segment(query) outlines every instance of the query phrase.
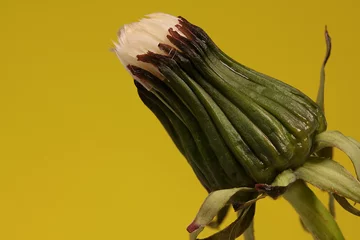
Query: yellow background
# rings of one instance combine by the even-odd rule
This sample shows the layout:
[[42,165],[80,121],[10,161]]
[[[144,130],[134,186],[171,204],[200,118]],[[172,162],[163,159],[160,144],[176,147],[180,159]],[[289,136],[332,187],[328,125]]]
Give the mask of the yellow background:
[[[123,239],[187,239],[186,227],[192,220],[206,195],[185,161],[177,151],[157,120],[138,99],[132,80],[110,49],[119,27],[140,18],[145,14],[159,11],[182,16],[205,29],[221,48],[242,63],[293,85],[315,99],[317,91],[320,67],[325,49],[323,34],[326,23],[333,40],[333,52],[327,68],[326,99],[326,111],[330,129],[337,129],[360,140],[359,107],[360,6],[359,1],[241,1],[166,1],[154,0],[138,1],[106,0],[98,1],[2,0],[0,10],[1,41],[0,51],[0,239],[9,240],[104,239],[108,240]],[[258,203],[255,223],[257,239],[312,239],[300,226],[296,214],[283,199],[275,201],[267,199]],[[360,219],[347,213],[337,205],[338,222],[347,240],[359,239]],[[336,158],[350,169],[350,161],[337,151]],[[322,193],[320,198],[326,201],[326,195]]]

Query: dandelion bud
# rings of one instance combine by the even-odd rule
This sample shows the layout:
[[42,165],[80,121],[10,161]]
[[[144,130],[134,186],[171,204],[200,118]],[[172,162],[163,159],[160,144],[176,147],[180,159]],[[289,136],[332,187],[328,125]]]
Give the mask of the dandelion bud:
[[271,183],[279,172],[302,165],[309,155],[315,134],[326,130],[326,123],[323,114],[315,102],[298,90],[280,81],[255,71],[235,61],[222,52],[204,31],[181,17],[177,18],[166,14],[151,14],[138,22],[126,25],[119,31],[119,40],[115,49],[117,55],[136,81],[140,97],[159,119],[179,149],[184,155],[205,187],[209,190],[250,185],[254,183]]

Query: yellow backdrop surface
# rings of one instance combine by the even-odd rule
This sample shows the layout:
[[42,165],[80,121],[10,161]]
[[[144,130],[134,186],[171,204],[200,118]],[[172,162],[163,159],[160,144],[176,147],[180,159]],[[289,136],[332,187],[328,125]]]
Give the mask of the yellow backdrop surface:
[[[221,48],[243,64],[287,82],[314,98],[317,91],[320,68],[325,50],[323,32],[326,23],[333,40],[333,52],[327,67],[326,100],[326,111],[330,129],[337,129],[360,140],[359,120],[360,54],[360,1],[275,1],[195,1],[191,0],[173,1],[125,1],[121,0],[79,1],[2,0],[0,11],[1,41],[0,76],[0,239],[9,240],[67,240],[164,239],[180,240],[187,239],[186,227],[192,220],[206,195],[187,164],[156,119],[138,98],[131,78],[110,49],[117,31],[123,24],[138,20],[145,14],[159,11],[182,16],[205,29]],[[257,239],[312,239],[302,229],[295,211],[282,199],[276,201],[268,199],[259,202],[255,218]],[[360,219],[347,213],[337,205],[337,220],[347,239],[357,240],[360,233]],[[350,169],[351,165],[342,153],[336,152],[336,159]],[[325,203],[326,194],[317,191]]]

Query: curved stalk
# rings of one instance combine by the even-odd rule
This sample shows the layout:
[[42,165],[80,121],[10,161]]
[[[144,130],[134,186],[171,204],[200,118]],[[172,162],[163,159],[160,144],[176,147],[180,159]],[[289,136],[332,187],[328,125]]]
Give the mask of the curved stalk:
[[335,220],[331,214],[312,191],[306,185],[303,181],[297,181],[288,187],[290,188],[285,192],[283,196],[293,207],[299,215],[301,219],[305,226],[313,236],[314,239],[323,240],[344,240],[344,236],[343,236],[341,231]]

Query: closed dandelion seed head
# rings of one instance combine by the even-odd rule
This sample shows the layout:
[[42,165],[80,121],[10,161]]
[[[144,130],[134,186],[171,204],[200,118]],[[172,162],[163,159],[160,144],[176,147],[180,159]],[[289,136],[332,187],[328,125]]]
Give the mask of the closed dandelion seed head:
[[[292,196],[299,193],[295,190],[304,186],[294,183],[305,180],[322,189],[335,194],[341,205],[354,213],[343,200],[347,198],[357,202],[360,201],[360,183],[332,160],[324,157],[332,158],[331,154],[323,155],[322,148],[337,147],[349,154],[360,173],[360,144],[338,133],[325,132],[327,125],[323,109],[323,95],[324,77],[322,77],[318,100],[316,103],[299,90],[283,82],[256,71],[234,60],[220,49],[202,29],[183,18],[161,13],[152,13],[136,22],[124,25],[119,31],[114,50],[120,61],[133,78],[139,97],[158,119],[193,170],[195,175],[209,194],[194,221],[188,228],[192,239],[197,239],[197,236],[205,226],[217,226],[221,221],[216,224],[212,220],[218,214],[218,219],[223,219],[224,213],[231,204],[239,216],[235,222],[209,239],[234,239],[242,234],[251,224],[255,211],[255,202],[267,196],[275,198],[281,195]],[[291,202],[293,198],[287,197],[299,214],[303,222],[313,235],[319,237],[319,227],[309,227],[306,216]],[[328,50],[322,71],[330,54],[330,39],[327,34]],[[321,228],[321,232],[328,231]]]
[[[198,165],[205,178],[221,184],[209,184],[211,190],[242,186],[255,183],[272,183],[277,173],[294,166],[301,165],[310,153],[311,141],[316,131],[322,131],[326,123],[317,105],[296,89],[243,67],[222,53],[203,30],[191,24],[184,19],[161,13],[155,13],[147,16],[137,22],[126,25],[119,31],[118,41],[115,45],[115,50],[120,60],[136,81],[150,92],[144,91],[137,85],[144,97],[153,98],[156,106],[171,111],[189,132],[194,141],[201,135],[204,139],[194,145],[208,144],[202,148],[209,148],[206,153],[198,149],[199,154],[194,159],[193,165]],[[216,161],[222,171],[221,175],[224,180],[219,180],[220,174],[216,174],[217,170],[208,165],[208,161]],[[190,119],[197,122],[197,133],[188,127]],[[205,172],[199,161],[209,169]],[[208,155],[217,156],[210,159]]]

